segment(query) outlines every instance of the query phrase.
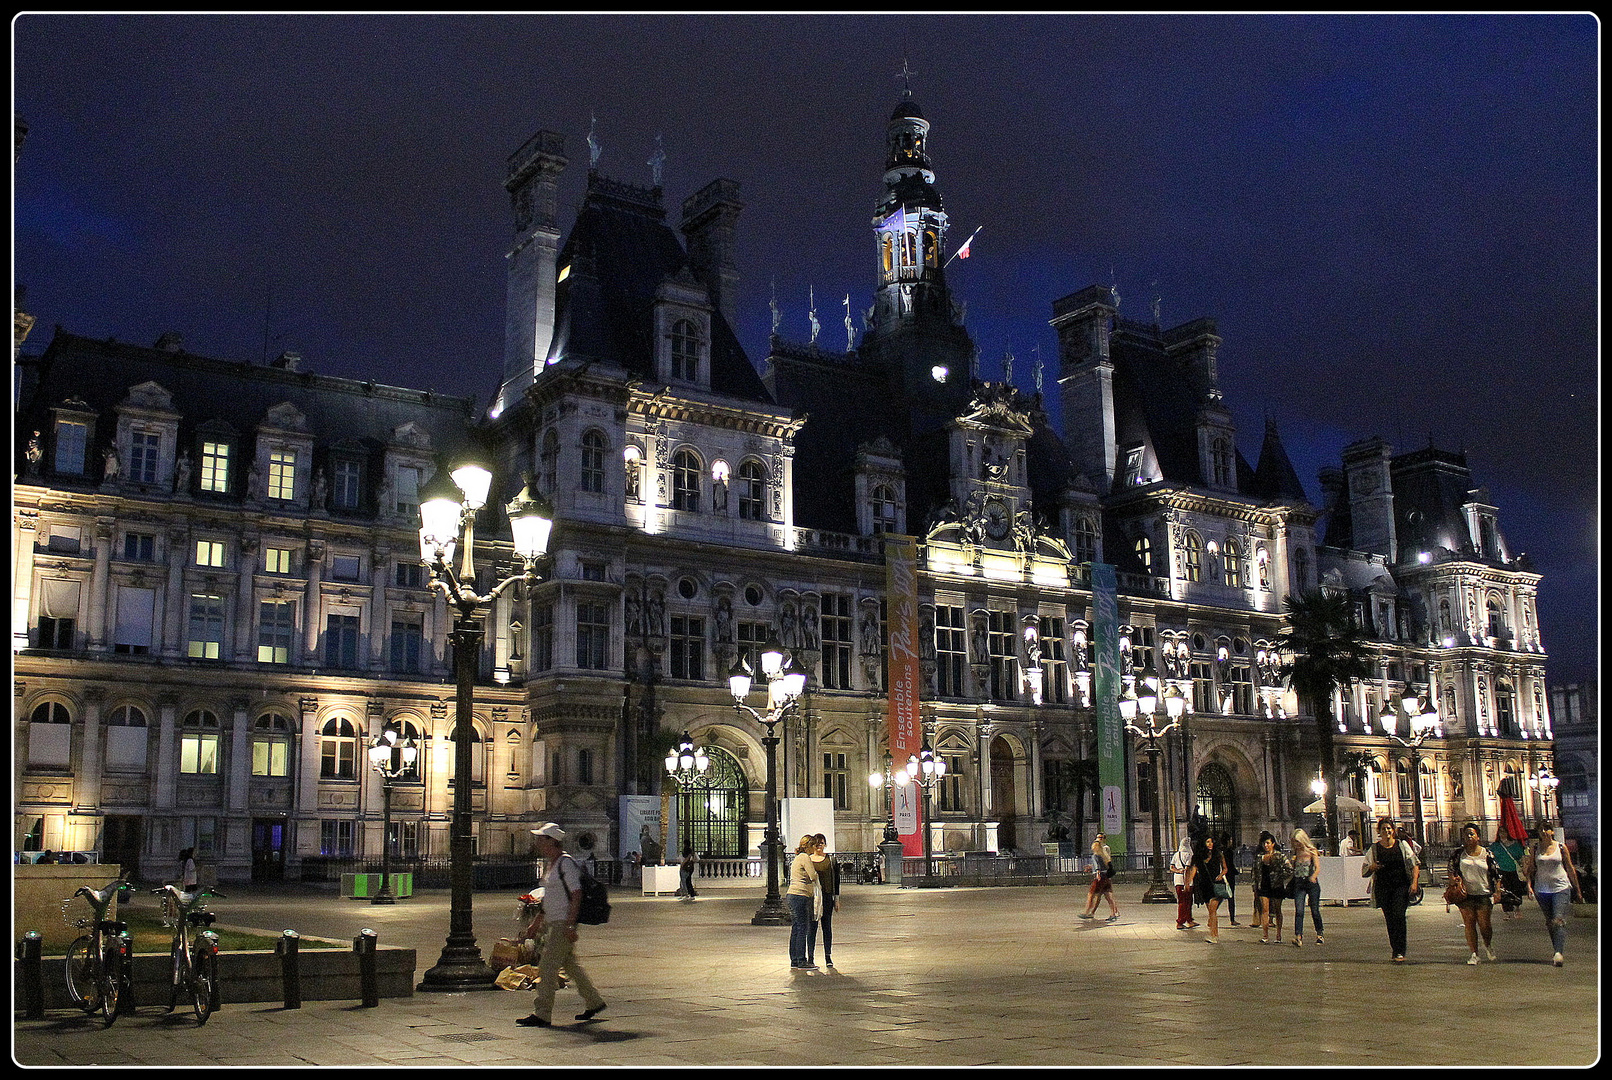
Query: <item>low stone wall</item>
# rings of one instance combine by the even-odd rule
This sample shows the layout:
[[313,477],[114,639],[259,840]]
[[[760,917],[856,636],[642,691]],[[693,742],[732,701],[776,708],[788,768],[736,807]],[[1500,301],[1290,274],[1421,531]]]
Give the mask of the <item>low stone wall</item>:
[[[271,951],[220,952],[219,957],[220,1005],[255,1002],[284,1002],[280,959]],[[300,990],[304,1000],[361,1000],[357,955],[350,950],[303,950],[299,952]],[[397,947],[379,946],[376,950],[377,985],[380,997],[406,997],[414,995],[416,950]],[[168,1006],[171,964],[167,955],[141,954],[134,958],[135,1005]],[[46,1008],[70,1008],[62,958],[46,958],[42,964]],[[15,1002],[21,1002],[20,962],[14,962]]]
[[[13,910],[14,922],[13,941],[18,941],[27,930],[38,930],[51,942],[69,942],[81,932],[68,927],[64,920],[62,901],[72,896],[81,885],[99,889],[120,876],[121,868],[118,864],[13,864]],[[87,901],[78,898],[68,909],[73,914],[87,917],[91,910]],[[116,919],[116,904],[115,900],[107,917]]]

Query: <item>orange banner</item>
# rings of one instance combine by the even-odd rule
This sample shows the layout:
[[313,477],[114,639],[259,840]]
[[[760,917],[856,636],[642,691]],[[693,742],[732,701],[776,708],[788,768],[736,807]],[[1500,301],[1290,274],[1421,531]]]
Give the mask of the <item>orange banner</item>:
[[[916,553],[915,537],[885,533],[884,537],[887,567],[886,605],[888,632],[888,742],[896,769],[902,768],[910,757],[917,755],[922,743],[919,708],[921,683]],[[906,855],[923,855],[923,846],[917,785],[909,784],[893,790],[896,826]]]

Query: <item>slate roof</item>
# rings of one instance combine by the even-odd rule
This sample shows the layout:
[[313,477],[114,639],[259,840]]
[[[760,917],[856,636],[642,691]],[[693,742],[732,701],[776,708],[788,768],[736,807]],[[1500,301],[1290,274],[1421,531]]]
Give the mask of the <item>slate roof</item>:
[[1264,438],[1258,464],[1244,489],[1250,493],[1271,499],[1295,499],[1308,502],[1308,497],[1282,443],[1274,420],[1267,417]]
[[1395,456],[1389,463],[1394,495],[1395,533],[1402,560],[1416,552],[1444,548],[1456,553],[1471,553],[1473,549],[1471,534],[1462,506],[1471,500],[1472,476],[1463,453],[1439,450],[1431,447]]

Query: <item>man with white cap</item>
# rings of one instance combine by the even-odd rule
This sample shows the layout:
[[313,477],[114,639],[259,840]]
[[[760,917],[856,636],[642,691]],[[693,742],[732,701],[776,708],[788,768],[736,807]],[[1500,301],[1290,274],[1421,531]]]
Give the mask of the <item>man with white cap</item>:
[[538,855],[546,861],[548,868],[542,882],[544,889],[544,932],[537,990],[533,1013],[516,1021],[521,1026],[550,1027],[555,994],[563,969],[583,999],[586,1010],[576,1016],[577,1021],[589,1021],[607,1006],[578,962],[575,952],[577,936],[577,917],[582,899],[580,866],[563,849],[564,830],[551,821],[533,830]]

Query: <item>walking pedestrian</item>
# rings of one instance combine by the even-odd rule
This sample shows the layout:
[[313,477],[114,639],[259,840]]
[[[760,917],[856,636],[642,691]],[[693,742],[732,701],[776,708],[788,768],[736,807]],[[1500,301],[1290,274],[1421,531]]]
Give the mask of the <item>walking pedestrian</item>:
[[699,864],[698,856],[690,850],[685,852],[679,862],[679,885],[675,895],[691,901],[698,896],[693,883],[693,878]]
[[1273,835],[1268,831],[1262,831],[1259,838],[1260,852],[1255,864],[1255,894],[1262,932],[1261,944],[1270,944],[1269,933],[1273,915],[1276,926],[1276,943],[1280,944],[1282,940],[1283,906],[1292,877],[1291,864],[1285,854],[1278,849]]
[[579,961],[575,949],[578,936],[577,920],[582,900],[581,866],[563,850],[564,831],[557,823],[549,822],[533,831],[537,853],[548,865],[542,881],[544,926],[536,996],[531,1014],[516,1021],[521,1026],[550,1028],[555,995],[563,972],[583,998],[584,1011],[576,1016],[577,1021],[588,1022],[607,1006]]
[[830,968],[834,967],[832,959],[832,920],[839,907],[839,875],[837,863],[827,852],[827,842],[825,834],[814,834],[814,846],[812,854],[812,863],[818,874],[814,911],[817,917],[808,941],[807,956],[809,963],[814,961],[817,930],[821,928],[825,966]]
[[189,893],[197,892],[199,880],[199,874],[194,855],[194,847],[188,847],[180,851],[178,858],[179,871],[178,876],[180,883],[181,891]]
[[1193,863],[1188,872],[1187,887],[1192,890],[1195,902],[1206,905],[1208,910],[1209,936],[1203,940],[1209,943],[1218,944],[1218,910],[1220,905],[1229,895],[1229,888],[1225,879],[1227,856],[1218,848],[1215,838],[1208,834],[1195,852]]
[[808,835],[801,838],[790,868],[787,897],[792,919],[789,946],[791,969],[812,969],[816,966],[808,959],[808,945],[811,929],[815,891],[818,875],[810,857],[816,843],[813,836]]
[[1324,945],[1323,933],[1324,929],[1320,907],[1321,889],[1318,878],[1320,851],[1302,828],[1292,833],[1292,889],[1296,904],[1294,944],[1298,947],[1303,946],[1304,915],[1307,900],[1313,917],[1315,944]]
[[1461,828],[1462,844],[1451,857],[1448,870],[1451,880],[1460,879],[1465,894],[1457,901],[1470,954],[1466,964],[1475,966],[1479,963],[1478,937],[1481,932],[1483,950],[1487,959],[1493,962],[1496,958],[1492,948],[1492,906],[1499,884],[1499,872],[1493,854],[1482,844],[1477,824],[1469,822]]
[[1419,885],[1420,865],[1409,843],[1397,838],[1394,820],[1384,817],[1377,825],[1378,840],[1367,850],[1361,876],[1372,878],[1371,890],[1373,905],[1383,911],[1393,962],[1404,963],[1406,958],[1407,936],[1405,915],[1411,895]]
[[1554,827],[1544,823],[1540,827],[1538,842],[1530,847],[1524,863],[1524,874],[1530,895],[1535,897],[1543,911],[1554,949],[1553,965],[1563,967],[1566,942],[1566,918],[1572,898],[1584,901],[1579,876],[1567,847],[1557,841]]
[[1226,868],[1226,879],[1228,895],[1226,902],[1229,923],[1233,926],[1242,925],[1235,919],[1236,911],[1237,881],[1240,871],[1237,862],[1236,850],[1231,842],[1231,834],[1228,832],[1221,835],[1219,847],[1223,854]]
[[1104,833],[1098,832],[1091,848],[1093,863],[1093,877],[1089,887],[1086,910],[1079,917],[1086,920],[1092,919],[1101,899],[1106,898],[1112,914],[1106,921],[1111,923],[1118,920],[1119,914],[1112,890],[1113,861],[1110,849],[1106,844]]
[[1192,891],[1187,885],[1187,875],[1192,863],[1193,853],[1190,837],[1183,837],[1171,861],[1170,867],[1173,877],[1173,885],[1178,903],[1176,929],[1181,930],[1197,927],[1198,923],[1192,919]]

